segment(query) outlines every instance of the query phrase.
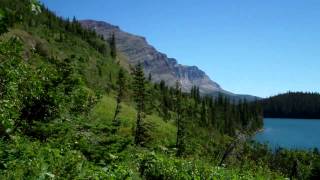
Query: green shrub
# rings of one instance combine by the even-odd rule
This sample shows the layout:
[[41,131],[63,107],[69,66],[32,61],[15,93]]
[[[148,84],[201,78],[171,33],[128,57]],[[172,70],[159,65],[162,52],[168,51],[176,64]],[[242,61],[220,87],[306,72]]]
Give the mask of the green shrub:
[[56,149],[47,144],[43,144],[35,141],[31,142],[24,138],[17,136],[13,138],[12,142],[5,142],[0,140],[0,179],[77,179],[125,179],[130,177],[132,173],[127,167],[112,165],[104,167],[99,167],[88,161],[86,159],[81,152],[66,148]]
[[140,171],[141,175],[147,179],[167,179],[165,180],[174,179],[187,179],[185,180],[194,179],[203,180],[212,179],[216,180],[227,179],[225,180],[234,179],[242,179],[246,180],[251,179],[284,179],[262,168],[257,168],[257,170],[250,169],[248,170],[242,171],[238,169],[228,169],[221,167],[213,166],[203,162],[199,161],[194,161],[178,159],[171,157],[155,155],[154,153],[142,155],[140,162]]

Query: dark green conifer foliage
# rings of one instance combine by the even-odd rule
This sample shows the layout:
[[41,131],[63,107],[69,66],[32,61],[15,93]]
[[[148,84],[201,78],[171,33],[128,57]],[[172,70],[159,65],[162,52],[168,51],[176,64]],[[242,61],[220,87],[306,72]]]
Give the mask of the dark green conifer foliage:
[[[316,180],[320,179],[320,159],[318,158],[319,159],[315,159],[313,163],[313,166],[311,170],[311,174],[309,178],[311,179],[309,180]],[[319,155],[318,153],[315,155]]]
[[110,49],[110,53],[111,57],[115,60],[117,56],[117,52],[116,43],[115,33],[112,33],[112,34],[109,40]]
[[320,93],[302,92],[286,92],[288,93],[278,95],[265,99],[261,100],[260,102],[263,107],[264,115],[265,117],[274,118],[301,118],[320,119]]
[[171,120],[170,119],[171,117],[170,110],[172,110],[172,101],[169,90],[165,83],[165,81],[161,80],[159,85],[160,95],[161,93],[160,110],[160,116],[162,116],[165,121]]
[[148,82],[151,82],[152,80],[152,75],[153,74],[149,73],[148,78]]
[[182,97],[181,86],[179,82],[177,80],[176,84],[175,93],[175,110],[177,114],[177,120],[176,118],[177,128],[177,134],[176,145],[177,151],[176,155],[178,156],[182,156],[185,150],[185,125],[183,120],[184,116],[184,112],[182,103],[183,101]]
[[204,126],[208,125],[207,116],[207,111],[206,104],[205,100],[202,100],[201,110],[200,119],[201,122],[199,123],[203,126]]
[[109,83],[112,84],[112,73],[110,71],[109,76]]
[[1,9],[0,10],[0,35],[7,32],[8,30],[8,19],[5,11]]
[[117,86],[117,92],[116,107],[114,115],[113,122],[115,126],[119,126],[120,124],[120,120],[119,122],[118,116],[120,112],[121,108],[121,104],[124,94],[126,81],[125,76],[124,70],[121,67],[118,73]]
[[153,88],[152,84],[148,81],[146,81],[145,99],[145,111],[146,115],[151,115],[155,107],[154,100],[155,95],[156,97],[155,92],[152,88]]
[[199,87],[195,86],[194,85],[191,89],[191,97],[198,103],[199,103],[201,99]]
[[136,124],[135,137],[135,143],[136,145],[140,145],[142,146],[147,138],[147,131],[143,126],[143,120],[145,116],[145,97],[146,89],[145,84],[146,82],[143,70],[143,66],[140,62],[135,68],[133,72],[134,79],[133,84],[134,96],[134,100],[136,104],[137,112]]

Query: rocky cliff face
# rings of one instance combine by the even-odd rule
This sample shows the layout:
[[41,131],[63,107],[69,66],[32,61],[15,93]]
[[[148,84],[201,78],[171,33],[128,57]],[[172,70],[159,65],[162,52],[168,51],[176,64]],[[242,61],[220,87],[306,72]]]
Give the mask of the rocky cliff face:
[[167,85],[174,86],[177,81],[181,83],[183,91],[190,92],[192,86],[198,86],[200,91],[204,95],[209,95],[216,96],[221,93],[234,100],[246,99],[248,101],[259,99],[259,97],[248,95],[240,95],[229,92],[221,88],[220,85],[213,81],[201,70],[195,66],[186,66],[179,64],[176,59],[167,57],[164,53],[158,52],[154,47],[149,44],[144,37],[131,34],[123,31],[118,27],[102,21],[84,20],[80,22],[84,28],[94,29],[97,33],[103,35],[105,39],[109,39],[113,32],[116,38],[118,50],[127,57],[127,60],[129,64],[134,66],[140,62],[144,64],[144,69],[146,76],[151,73],[153,82],[159,82],[163,79]]
[[168,85],[173,86],[178,81],[181,83],[183,91],[188,92],[191,90],[192,86],[198,86],[201,93],[211,95],[216,95],[220,93],[226,94],[230,96],[238,96],[234,94],[224,90],[220,86],[220,85],[213,81],[201,70],[195,66],[187,66],[178,64],[176,59],[169,58],[163,53],[157,51],[154,47],[149,44],[144,37],[139,36],[128,33],[121,30],[118,26],[114,26],[108,23],[99,21],[89,20],[81,21],[82,26],[89,29],[93,29],[99,34],[103,35],[108,40],[113,32],[116,38],[118,50],[124,54],[127,58],[129,64],[134,65],[140,62],[144,64],[144,70],[147,77],[149,73],[152,75],[152,81],[157,82],[164,80]]
[[168,58],[164,53],[158,52],[155,48],[148,44],[148,43],[144,37],[138,36],[122,31],[119,27],[109,24],[105,22],[89,20],[85,20],[80,22],[84,27],[90,29],[94,29],[98,33],[103,35],[107,40],[113,32],[115,34],[117,45],[118,50],[128,57],[128,64],[135,65],[140,62],[144,64],[144,68],[146,75],[151,74],[153,82],[159,82],[163,79],[167,84],[172,86],[178,81],[180,82],[184,91],[190,91],[192,86],[195,85],[199,87],[201,93],[206,94],[210,94],[220,92],[228,93],[221,88],[218,84],[213,81],[202,71],[195,66],[186,66],[178,64],[176,60],[172,58]]

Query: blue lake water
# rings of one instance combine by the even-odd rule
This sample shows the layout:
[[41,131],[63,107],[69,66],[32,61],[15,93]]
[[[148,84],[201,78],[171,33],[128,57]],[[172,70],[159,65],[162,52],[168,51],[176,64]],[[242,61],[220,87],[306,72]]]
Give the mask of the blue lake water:
[[254,138],[258,142],[264,143],[268,142],[273,148],[278,147],[288,148],[293,149],[307,149],[316,148],[320,149],[320,120],[295,119],[288,119],[268,118],[264,118],[264,131],[258,133]]

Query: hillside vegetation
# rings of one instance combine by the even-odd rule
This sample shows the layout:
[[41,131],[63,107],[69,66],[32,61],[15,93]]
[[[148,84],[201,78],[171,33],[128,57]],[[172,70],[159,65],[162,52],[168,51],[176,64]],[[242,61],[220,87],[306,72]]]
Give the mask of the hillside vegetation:
[[221,96],[215,99],[201,96],[197,87],[192,88],[191,93],[182,93],[178,82],[176,87],[169,87],[163,82],[153,85],[144,75],[141,64],[127,71],[120,64],[121,52],[116,51],[114,37],[106,41],[93,31],[82,29],[76,19],[66,20],[58,17],[35,1],[23,0],[1,0],[1,6],[0,65],[0,179],[258,179],[311,178],[319,175],[319,152],[313,151],[307,152],[280,150],[274,153],[265,146],[247,142],[247,136],[262,128],[262,110],[257,102],[252,103],[242,102],[236,104]]

